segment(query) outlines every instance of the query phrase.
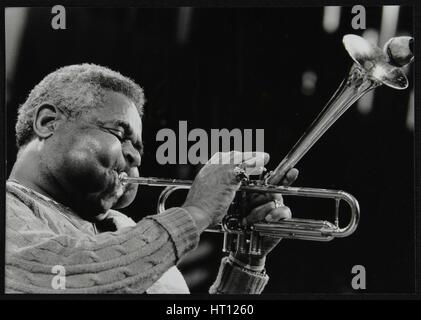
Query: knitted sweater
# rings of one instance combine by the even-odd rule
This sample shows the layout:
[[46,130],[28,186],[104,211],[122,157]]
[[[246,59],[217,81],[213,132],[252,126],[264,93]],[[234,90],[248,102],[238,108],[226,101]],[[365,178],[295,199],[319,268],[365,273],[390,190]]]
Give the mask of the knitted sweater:
[[[36,192],[12,182],[6,182],[6,256],[5,283],[6,293],[189,293],[185,283],[179,284],[180,290],[171,290],[171,286],[180,281],[181,275],[175,266],[182,256],[196,247],[199,241],[199,236],[197,228],[189,213],[181,208],[171,208],[161,214],[148,216],[137,223],[126,223],[129,218],[114,210],[109,211],[107,218],[115,223],[116,231],[101,232],[96,225],[80,218],[70,209]],[[223,258],[217,279],[210,289],[209,293],[261,293],[268,280],[267,275],[249,271],[233,264],[228,258]],[[65,286],[54,286],[58,276],[65,276]],[[65,274],[59,274],[57,270],[62,270]]]

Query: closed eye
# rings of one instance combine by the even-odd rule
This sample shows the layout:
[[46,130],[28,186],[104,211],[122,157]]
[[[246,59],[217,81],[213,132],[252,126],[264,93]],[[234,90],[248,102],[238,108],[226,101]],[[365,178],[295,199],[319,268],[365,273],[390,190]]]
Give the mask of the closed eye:
[[[98,122],[98,126],[115,136],[118,140],[122,143],[129,140],[129,136],[131,136],[133,132],[129,125],[123,122],[119,122],[115,124],[118,127],[110,127],[105,124],[106,123]],[[134,140],[131,142],[134,148],[139,152],[140,156],[143,156],[144,152],[144,146],[142,142],[143,141],[134,141]]]
[[105,129],[116,137],[121,141],[125,140],[124,139],[124,132],[120,130],[116,129],[108,128]]
[[[105,129],[116,137],[121,142],[123,142],[129,139],[126,139],[125,134],[124,132],[118,129],[112,128],[105,128]],[[134,148],[139,151],[140,156],[143,156],[144,152],[144,146],[142,142],[138,142],[134,143],[132,141]]]

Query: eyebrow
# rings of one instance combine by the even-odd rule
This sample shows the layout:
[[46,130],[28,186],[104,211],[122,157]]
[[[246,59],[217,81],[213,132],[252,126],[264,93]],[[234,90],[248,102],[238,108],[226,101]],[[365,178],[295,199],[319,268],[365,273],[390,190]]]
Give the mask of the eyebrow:
[[[107,122],[103,122],[99,120],[97,120],[97,124],[104,126],[111,125],[116,127],[120,127],[124,129],[125,133],[126,136],[133,137],[134,135],[134,131],[131,125],[125,121],[119,120],[114,120]],[[144,150],[144,145],[142,141],[138,140],[135,140],[137,141],[133,143],[133,145],[139,152],[141,156],[143,156]]]

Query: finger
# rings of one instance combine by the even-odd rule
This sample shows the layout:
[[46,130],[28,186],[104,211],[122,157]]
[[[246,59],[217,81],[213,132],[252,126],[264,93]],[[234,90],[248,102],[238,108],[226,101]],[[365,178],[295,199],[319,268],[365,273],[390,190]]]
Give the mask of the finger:
[[275,200],[279,203],[283,204],[283,198],[281,194],[277,193],[254,193],[249,196],[248,203],[248,209],[251,210],[265,203],[267,203]]
[[249,164],[256,166],[263,166],[269,162],[270,157],[268,153],[256,151],[257,152],[246,152],[242,153],[243,158],[242,159],[243,162]]
[[268,162],[269,158],[269,154],[262,152],[255,152],[251,153],[244,153],[244,159],[246,159],[241,165],[245,170],[247,175],[260,175],[266,170],[264,166]]
[[231,161],[231,163],[236,164],[240,164],[244,162],[250,163],[254,163],[255,161],[259,161],[263,163],[264,165],[269,159],[269,154],[268,154],[264,152],[244,152],[232,151],[227,154],[228,153],[223,153],[223,157],[227,157],[228,156]]
[[268,162],[270,157],[268,153],[256,151],[257,152],[246,152],[233,151],[229,152],[218,152],[213,155],[209,161],[210,163],[217,164],[233,164],[237,165],[245,163],[245,166],[250,167],[254,166],[255,167],[262,167]]
[[[289,208],[285,206],[277,207],[275,205],[275,201],[272,201],[265,203],[253,209],[250,213],[245,219],[246,224],[250,224],[255,222],[267,220],[267,216],[271,214],[271,212],[275,211],[277,212],[279,211],[280,218],[284,217],[290,217],[290,213]],[[279,213],[275,213],[275,218],[277,218],[278,214]],[[288,208],[286,209],[280,209],[282,208]],[[268,218],[272,220],[272,217]]]
[[265,217],[269,212],[275,208],[275,205],[273,201],[271,201],[263,204],[253,209],[247,217],[245,217],[245,221],[247,225],[250,224],[260,221],[263,221]]
[[247,161],[254,158],[260,158],[266,160],[264,161],[269,161],[269,154],[264,152],[258,151],[246,152],[232,151],[229,153],[231,158],[235,160],[235,161],[239,163]]
[[272,210],[265,216],[265,220],[268,222],[272,222],[277,221],[284,219],[288,219],[291,218],[292,215],[290,210],[289,207],[285,206],[281,206]]
[[299,173],[298,169],[294,168],[293,168],[289,170],[282,180],[281,184],[285,186],[288,186],[292,184],[297,178]]
[[229,162],[230,157],[229,153],[225,152],[216,152],[208,161],[207,163],[212,164],[222,164],[226,162],[228,158],[228,164]]
[[276,172],[270,179],[270,183],[274,185],[280,184],[283,185],[288,186],[290,185],[295,181],[298,176],[299,171],[295,168],[291,168],[286,174],[284,174],[280,171],[281,172]]
[[250,167],[246,167],[244,168],[245,172],[248,176],[252,175],[256,176],[260,176],[266,170],[264,166],[254,167],[256,166],[252,166]]

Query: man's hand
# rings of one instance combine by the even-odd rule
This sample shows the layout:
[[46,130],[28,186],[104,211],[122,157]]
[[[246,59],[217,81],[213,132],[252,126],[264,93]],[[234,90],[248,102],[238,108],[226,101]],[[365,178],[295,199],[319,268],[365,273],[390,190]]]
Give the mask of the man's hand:
[[262,152],[241,152],[231,151],[233,152],[217,153],[205,164],[196,177],[191,187],[184,204],[183,208],[189,211],[196,223],[200,231],[205,230],[208,226],[216,224],[220,222],[227,211],[234,198],[236,192],[239,188],[241,183],[236,174],[234,169],[239,166],[247,172],[259,173],[263,168],[269,159],[269,155]]
[[[289,208],[283,204],[282,194],[270,193],[265,194],[261,193],[254,193],[250,195],[248,206],[250,213],[242,222],[247,225],[260,221],[265,221],[270,222],[277,221],[291,217],[291,212]],[[262,254],[259,256],[255,256],[237,253],[231,256],[245,264],[263,268],[267,254],[279,243],[281,239],[269,237],[264,237],[262,240]],[[275,175],[270,182],[272,184],[278,184],[288,186],[292,184],[298,177],[298,170],[294,168],[287,172],[287,174],[283,177]]]

